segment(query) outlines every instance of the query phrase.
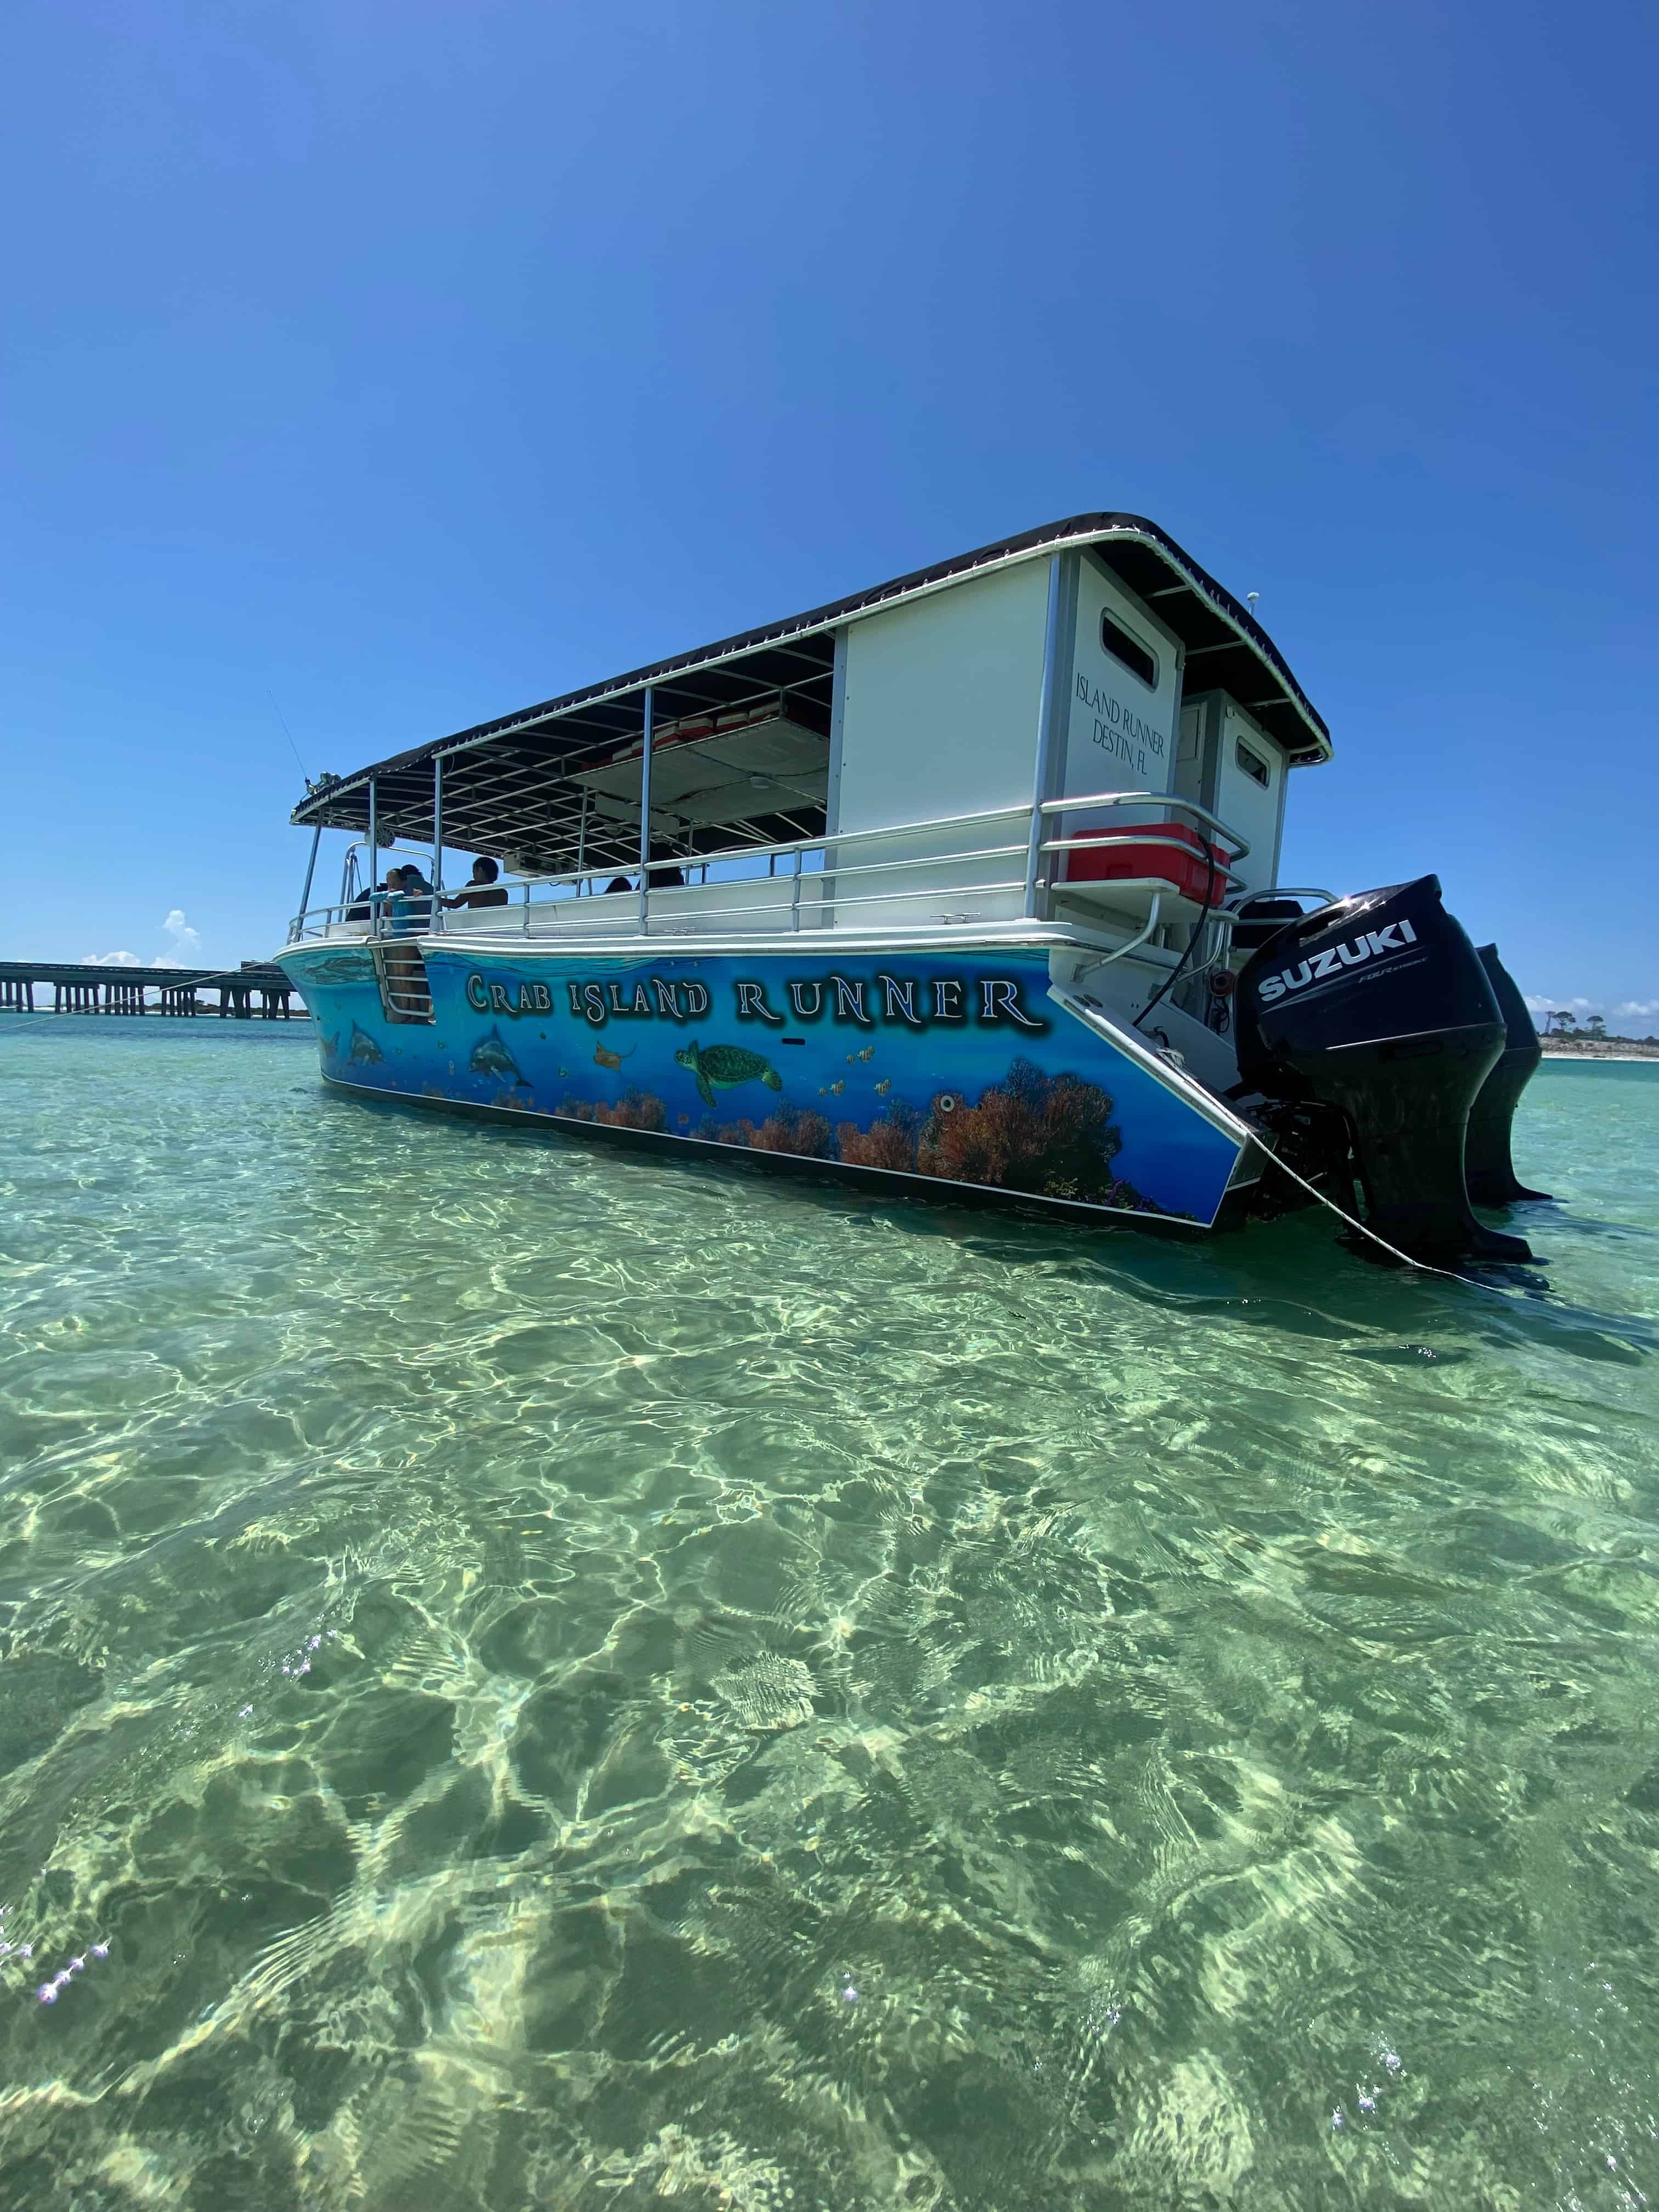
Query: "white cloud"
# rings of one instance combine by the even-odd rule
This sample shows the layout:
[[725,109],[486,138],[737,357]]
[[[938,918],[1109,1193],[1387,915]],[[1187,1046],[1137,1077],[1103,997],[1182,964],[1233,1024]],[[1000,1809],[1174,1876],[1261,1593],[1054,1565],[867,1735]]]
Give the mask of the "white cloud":
[[122,967],[195,968],[202,966],[201,942],[198,932],[189,923],[184,911],[175,907],[167,912],[160,927],[167,941],[167,950],[145,960],[127,949],[84,956],[82,964]]
[[170,940],[170,956],[156,964],[197,964],[200,949],[199,933],[187,922],[184,911],[176,908],[169,911],[162,924],[163,930]]
[[1659,999],[1647,1001],[1629,1001],[1622,1003],[1615,1010],[1616,1017],[1622,1018],[1650,1018],[1659,1015]]

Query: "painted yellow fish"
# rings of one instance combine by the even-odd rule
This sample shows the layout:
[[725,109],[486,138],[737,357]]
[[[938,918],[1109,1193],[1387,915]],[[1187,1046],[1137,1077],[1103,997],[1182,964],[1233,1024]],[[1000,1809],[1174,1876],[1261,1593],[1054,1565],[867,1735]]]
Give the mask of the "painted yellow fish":
[[847,1064],[854,1065],[859,1055],[849,1052],[846,1056]]
[[884,1096],[890,1088],[890,1079],[884,1079],[876,1083],[874,1086],[877,1095]]
[[872,1059],[875,1049],[873,1045],[864,1048],[858,1054],[857,1057],[860,1061],[866,1063]]
[[828,1087],[830,1095],[839,1097],[845,1091],[846,1086],[845,1079],[842,1078]]
[[612,1071],[619,1070],[626,1058],[633,1056],[632,1052],[619,1054],[599,1044],[596,1048],[593,1057],[594,1064]]

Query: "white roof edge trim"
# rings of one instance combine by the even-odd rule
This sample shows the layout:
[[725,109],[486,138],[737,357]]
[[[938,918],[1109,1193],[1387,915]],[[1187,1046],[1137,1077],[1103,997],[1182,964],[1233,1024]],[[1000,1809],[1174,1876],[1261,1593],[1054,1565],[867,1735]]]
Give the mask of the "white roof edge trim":
[[[1127,541],[1149,544],[1226,625],[1241,643],[1260,659],[1259,649],[1225,608],[1217,605],[1183,563],[1175,560],[1166,547],[1136,530],[1120,528],[1082,532],[1000,556],[969,570],[917,584],[857,610],[817,622],[793,623],[787,618],[774,633],[714,658],[695,649],[680,658],[699,668],[722,667],[753,656],[787,640],[833,632],[921,599],[1054,553],[1108,542]],[[433,754],[447,758],[538,726],[548,719],[544,713],[533,713],[481,734],[434,743]],[[585,707],[632,696],[674,674],[675,661],[660,663],[649,680],[623,680],[593,690],[581,703]],[[1310,732],[1328,761],[1334,752],[1325,735],[1309,726]],[[367,779],[363,772],[343,781],[341,788],[351,787]],[[1286,690],[1286,702],[1299,709],[1293,693]]]
[[[786,617],[763,636],[750,635],[742,644],[715,656],[696,647],[655,665],[649,678],[621,679],[590,689],[580,702],[583,708],[635,696],[655,684],[672,678],[678,668],[718,668],[730,665],[793,639],[832,633],[900,606],[1056,553],[1115,541],[1147,544],[1252,653],[1270,671],[1272,665],[1228,609],[1218,604],[1167,544],[1135,528],[1121,526],[1076,532],[995,556],[972,568],[908,586],[868,605],[814,622]],[[448,759],[544,725],[550,717],[545,708],[494,726],[487,731],[433,741],[428,751],[433,758]],[[1318,762],[1290,761],[1289,767],[1324,764],[1334,757],[1329,737],[1306,720],[1293,687],[1284,693],[1319,751]],[[329,798],[366,787],[375,769],[367,769],[345,775],[327,788]]]

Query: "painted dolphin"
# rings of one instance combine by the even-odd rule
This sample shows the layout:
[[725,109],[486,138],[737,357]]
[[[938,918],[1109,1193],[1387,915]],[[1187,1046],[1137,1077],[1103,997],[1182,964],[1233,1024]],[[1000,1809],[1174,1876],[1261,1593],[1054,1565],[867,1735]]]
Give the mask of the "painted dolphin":
[[496,1027],[475,1045],[469,1057],[468,1066],[472,1072],[482,1074],[511,1078],[514,1085],[524,1085],[526,1079],[504,1043]]

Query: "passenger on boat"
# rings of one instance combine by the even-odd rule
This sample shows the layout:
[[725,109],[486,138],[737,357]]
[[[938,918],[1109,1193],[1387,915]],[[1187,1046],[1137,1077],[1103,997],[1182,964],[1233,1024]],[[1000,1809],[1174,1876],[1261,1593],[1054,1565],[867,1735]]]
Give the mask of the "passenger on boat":
[[455,895],[443,898],[441,902],[446,908],[484,908],[507,905],[510,896],[506,888],[498,884],[499,866],[494,858],[480,857],[474,860],[470,883]]
[[416,866],[410,864],[388,870],[386,886],[392,894],[389,904],[391,933],[395,936],[414,935],[430,922],[432,887]]
[[362,921],[369,920],[377,900],[383,905],[383,895],[387,892],[388,885],[384,882],[379,884],[364,886],[347,909],[344,917],[348,921]]
[[612,878],[605,888],[605,895],[621,892],[629,892],[635,888],[628,877],[619,875]]

